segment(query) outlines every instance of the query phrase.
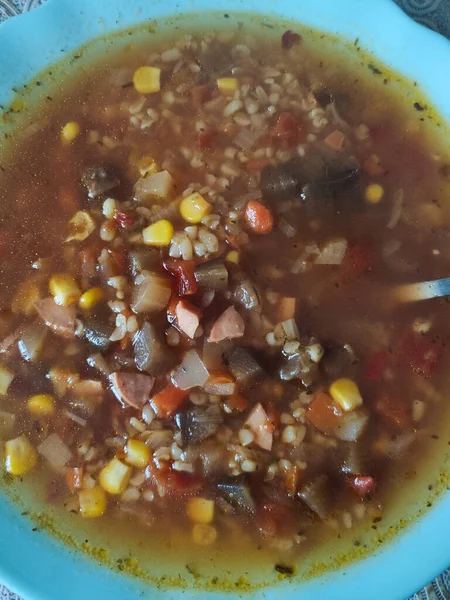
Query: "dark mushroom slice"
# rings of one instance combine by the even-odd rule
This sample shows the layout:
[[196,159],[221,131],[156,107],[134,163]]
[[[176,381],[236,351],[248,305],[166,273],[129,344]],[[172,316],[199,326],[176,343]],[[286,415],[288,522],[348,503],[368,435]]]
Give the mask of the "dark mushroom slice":
[[243,477],[230,477],[219,480],[216,485],[218,491],[230,504],[238,510],[248,515],[253,516],[256,511],[256,504],[251,494],[249,485],[246,477],[242,476]]
[[324,474],[322,474],[304,484],[300,489],[298,493],[299,498],[305,502],[311,510],[317,514],[322,519],[326,519],[329,513],[331,506],[331,500],[329,487],[328,476]]
[[133,341],[134,351],[134,360],[139,370],[144,371],[153,376],[159,376],[168,372],[175,364],[176,360],[175,356],[168,346],[158,331],[152,324],[145,322],[140,330],[135,336]]
[[103,352],[107,350],[111,344],[110,337],[114,330],[111,326],[94,318],[87,320],[84,324],[83,334],[86,340],[95,348]]
[[201,442],[214,435],[223,421],[223,415],[218,405],[213,405],[206,408],[200,407],[196,407],[190,410],[175,414],[175,422],[181,433],[182,441],[183,445],[194,444]]
[[120,185],[120,182],[112,166],[106,165],[94,165],[96,166],[87,167],[83,172],[81,179],[82,183],[87,189],[89,198],[94,199],[108,191]]

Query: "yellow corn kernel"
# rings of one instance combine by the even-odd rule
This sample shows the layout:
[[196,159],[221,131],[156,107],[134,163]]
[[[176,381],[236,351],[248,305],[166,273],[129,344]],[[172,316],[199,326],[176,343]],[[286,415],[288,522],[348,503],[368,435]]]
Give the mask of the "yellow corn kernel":
[[146,227],[142,232],[143,240],[146,245],[161,247],[169,245],[171,241],[174,231],[172,224],[168,220],[162,219]]
[[138,160],[137,164],[140,174],[144,177],[148,175],[157,173],[159,171],[159,167],[155,160],[149,155],[144,155]]
[[54,298],[55,303],[62,306],[69,306],[77,302],[81,295],[81,291],[79,288],[77,283],[73,277],[67,274],[56,274],[50,278],[49,287],[50,292]]
[[148,94],[160,91],[160,81],[161,69],[149,66],[142,66],[135,71],[133,77],[133,83],[137,92],[141,94]]
[[225,258],[226,261],[238,265],[240,261],[240,256],[238,251],[234,250],[233,250],[229,252],[228,253]]
[[100,304],[104,298],[104,294],[103,289],[99,287],[95,287],[88,290],[82,294],[79,300],[78,304],[81,309],[86,310],[90,310]]
[[210,545],[214,543],[217,537],[217,531],[215,527],[209,524],[199,523],[193,526],[192,535],[193,542],[198,545],[205,546]]
[[30,280],[26,280],[20,284],[15,293],[11,303],[11,309],[14,314],[20,314],[31,315],[35,310],[34,304],[40,299],[40,290],[36,281]]
[[53,414],[55,410],[55,402],[52,396],[48,394],[39,394],[37,395],[31,396],[27,402],[27,407],[30,412],[35,416],[40,417],[44,417],[49,416]]
[[211,212],[212,208],[211,204],[204,199],[199,193],[195,192],[182,200],[180,204],[180,211],[181,215],[187,222],[195,224],[201,222],[201,220]]
[[80,512],[83,517],[99,517],[103,515],[107,506],[107,499],[106,494],[102,487],[96,485],[95,487],[83,490],[79,492],[79,498]]
[[139,468],[145,468],[149,463],[151,454],[150,449],[144,442],[139,440],[132,439],[127,442],[126,448],[126,462],[129,464]]
[[237,91],[239,87],[238,79],[231,77],[226,77],[217,79],[217,83],[220,93],[226,95],[233,95],[235,91]]
[[90,214],[86,211],[77,211],[68,224],[68,235],[65,240],[67,242],[74,241],[84,241],[95,229],[95,223]]
[[132,468],[116,458],[114,458],[100,471],[99,478],[99,482],[102,488],[107,492],[111,494],[121,494],[127,486],[132,473]]
[[67,123],[62,129],[61,132],[61,138],[63,142],[68,143],[73,142],[80,132],[80,125],[76,122],[72,121]]
[[19,476],[25,474],[34,468],[37,461],[37,453],[35,449],[31,444],[25,435],[21,435],[21,436],[11,440],[6,441],[5,446],[5,465],[8,473]]
[[6,394],[9,387],[15,376],[13,373],[4,367],[0,366],[0,394]]
[[331,395],[334,401],[346,412],[352,411],[363,404],[363,400],[358,387],[352,379],[342,378],[332,383],[329,389]]
[[188,501],[187,506],[187,513],[190,519],[195,522],[203,524],[207,524],[212,522],[214,517],[214,501],[212,500],[200,497],[193,497]]
[[376,204],[380,202],[384,195],[384,187],[379,184],[369,184],[365,191],[365,197],[367,202],[372,204]]

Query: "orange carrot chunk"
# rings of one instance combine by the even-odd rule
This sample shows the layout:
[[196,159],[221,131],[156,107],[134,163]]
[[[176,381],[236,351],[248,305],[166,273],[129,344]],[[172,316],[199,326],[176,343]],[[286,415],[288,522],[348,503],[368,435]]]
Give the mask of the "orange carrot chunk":
[[170,383],[152,398],[151,398],[150,402],[158,417],[163,418],[168,418],[174,415],[188,395],[189,390],[182,390],[171,383]]
[[247,203],[245,214],[245,220],[250,230],[255,233],[260,235],[270,233],[273,228],[273,217],[270,210],[258,201],[252,200]]

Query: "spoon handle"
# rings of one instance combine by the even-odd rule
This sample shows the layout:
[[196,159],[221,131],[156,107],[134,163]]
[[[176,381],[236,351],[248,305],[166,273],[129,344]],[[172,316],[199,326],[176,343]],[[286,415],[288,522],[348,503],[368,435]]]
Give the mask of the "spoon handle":
[[450,295],[450,277],[446,278],[418,283],[400,285],[395,288],[394,293],[396,299],[403,302],[407,302],[423,300],[436,297],[440,297]]

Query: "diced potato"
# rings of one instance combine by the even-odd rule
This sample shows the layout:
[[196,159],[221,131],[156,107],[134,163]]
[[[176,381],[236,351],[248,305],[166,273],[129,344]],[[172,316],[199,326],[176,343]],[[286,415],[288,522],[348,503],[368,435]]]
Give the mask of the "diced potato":
[[146,227],[142,232],[144,244],[157,247],[169,246],[174,232],[174,230],[172,225],[168,220],[162,219]]
[[96,486],[92,488],[83,490],[79,492],[79,496],[80,512],[83,517],[99,517],[103,515],[107,506],[107,497],[105,492],[102,487]]
[[84,241],[95,229],[95,223],[90,214],[86,211],[77,211],[68,224],[68,235],[65,240],[66,242],[75,241]]
[[37,453],[35,449],[24,434],[14,439],[8,440],[5,444],[5,464],[7,472],[13,475],[21,476],[32,470],[36,464],[37,460]]
[[62,141],[66,143],[70,143],[74,141],[80,132],[80,127],[78,123],[73,121],[70,121],[62,128],[61,133],[61,137]]
[[79,300],[78,304],[81,309],[86,310],[90,310],[100,304],[104,298],[104,294],[103,289],[99,287],[95,287],[90,289],[83,293]]
[[194,543],[198,545],[205,546],[211,545],[216,541],[217,535],[217,531],[214,526],[208,524],[198,523],[194,525],[192,532],[192,538]]
[[187,505],[187,513],[190,519],[195,522],[203,524],[207,524],[212,522],[214,517],[214,501],[212,500],[200,497],[195,497],[190,499]]
[[0,394],[6,394],[9,387],[13,380],[15,376],[14,374],[4,367],[0,366]]
[[99,477],[99,483],[106,492],[116,495],[121,494],[127,486],[132,473],[132,468],[121,461],[117,458],[113,458],[101,471]]
[[220,93],[224,95],[233,95],[237,91],[239,87],[239,83],[237,78],[229,77],[225,77],[217,79],[217,83]]
[[52,396],[48,394],[38,394],[38,395],[31,396],[27,402],[27,407],[30,413],[37,417],[44,417],[52,415],[55,411],[55,404],[54,400]]
[[212,208],[211,204],[204,199],[199,193],[195,192],[182,200],[180,204],[180,212],[183,219],[190,223],[200,223],[204,217],[208,215],[211,212]]
[[175,183],[173,178],[167,170],[151,174],[150,174],[140,178],[136,183],[134,189],[134,194],[137,201],[142,202],[147,202],[153,200],[168,200],[174,188]]
[[143,469],[149,464],[151,455],[149,447],[142,441],[134,439],[128,441],[126,448],[126,462],[131,465]]
[[77,283],[73,277],[67,274],[61,273],[63,274],[56,274],[50,278],[49,287],[50,292],[54,298],[55,303],[62,306],[69,306],[77,302],[81,295],[81,291]]
[[149,66],[141,66],[134,72],[133,81],[134,86],[137,92],[141,94],[148,94],[160,91],[160,83],[161,69]]
[[334,401],[346,412],[352,411],[359,407],[364,403],[358,387],[353,380],[345,378],[341,378],[332,383],[329,390]]

